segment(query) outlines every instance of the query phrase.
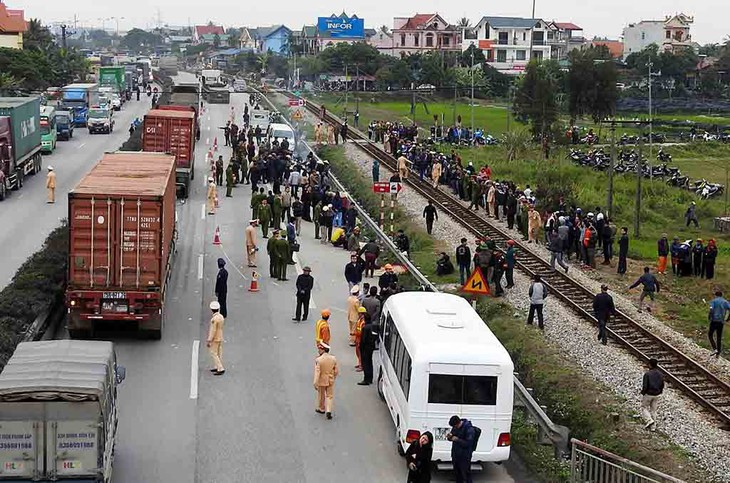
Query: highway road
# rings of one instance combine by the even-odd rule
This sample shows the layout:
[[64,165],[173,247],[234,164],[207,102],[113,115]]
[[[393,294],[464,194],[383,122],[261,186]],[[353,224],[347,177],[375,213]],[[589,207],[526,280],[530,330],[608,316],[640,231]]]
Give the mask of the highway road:
[[[75,128],[73,140],[59,141],[53,154],[43,156],[43,171],[26,179],[22,189],[12,192],[0,205],[0,246],[13,248],[3,250],[3,258],[0,267],[0,290],[6,286],[26,259],[41,247],[48,234],[59,225],[61,220],[68,215],[67,194],[100,158],[104,152],[117,150],[129,136],[128,129],[131,122],[134,118],[143,116],[151,107],[151,98],[142,95],[140,102],[133,100],[126,103],[120,112],[114,112],[115,130],[110,134],[89,134],[86,128]],[[45,178],[47,165],[52,165],[57,173],[56,204],[46,204]]]
[[[309,322],[293,324],[295,268],[289,267],[289,283],[269,280],[264,240],[259,238],[260,293],[248,292],[252,269],[245,267],[244,230],[250,216],[250,186],[236,186],[233,199],[224,197],[224,187],[219,190],[221,206],[216,216],[205,215],[205,153],[231,112],[228,105],[211,105],[201,116],[202,137],[196,152],[196,176],[189,200],[177,203],[180,237],[165,315],[166,325],[162,341],[117,340],[118,361],[127,368],[127,378],[120,389],[120,434],[116,451],[114,481],[120,483],[171,482],[177,483],[278,482],[405,482],[405,464],[395,451],[394,425],[374,386],[356,386],[361,374],[354,372],[354,353],[347,343],[344,314],[347,286],[341,274],[347,253],[315,242],[311,224],[303,225],[301,263],[311,265],[316,282]],[[341,374],[336,387],[335,419],[329,422],[314,412],[315,393],[312,389],[314,318],[324,306],[333,308],[333,352],[340,360]],[[209,373],[210,361],[205,346],[218,258],[226,259],[229,273],[229,315],[225,329],[224,361],[227,373],[219,378]],[[523,482],[532,480],[510,462],[503,466],[490,465],[474,481]],[[245,94],[233,94],[232,103],[240,117]],[[211,244],[216,227],[221,227],[222,247]],[[219,150],[227,161],[230,153],[219,134]],[[441,473],[433,481],[449,481],[452,475]]]

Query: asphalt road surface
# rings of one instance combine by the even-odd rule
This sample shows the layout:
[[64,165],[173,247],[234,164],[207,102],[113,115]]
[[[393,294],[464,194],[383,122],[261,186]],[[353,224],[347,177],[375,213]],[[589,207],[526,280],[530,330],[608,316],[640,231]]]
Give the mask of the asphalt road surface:
[[[314,241],[312,224],[303,223],[298,266],[289,268],[288,283],[269,280],[265,243],[259,231],[259,293],[248,292],[253,270],[245,266],[244,229],[250,217],[250,185],[240,185],[233,190],[233,198],[225,198],[225,187],[219,187],[220,207],[216,215],[205,215],[206,177],[205,155],[217,136],[219,151],[227,162],[230,155],[219,129],[231,114],[230,105],[209,105],[201,116],[202,138],[196,150],[196,174],[189,200],[177,204],[179,242],[165,310],[165,326],[162,341],[141,341],[130,338],[115,338],[119,363],[127,367],[127,377],[120,389],[120,421],[114,468],[115,483],[340,482],[402,482],[407,477],[404,461],[396,454],[393,423],[374,386],[358,386],[361,375],[354,371],[355,357],[347,342],[344,308],[348,287],[341,274],[348,253]],[[314,319],[325,306],[333,310],[333,351],[342,367],[335,391],[335,418],[330,422],[314,412],[315,395],[312,385],[314,356]],[[209,373],[210,360],[205,346],[218,259],[227,260],[229,297],[223,358],[227,373],[219,378]],[[302,265],[311,265],[316,282],[309,322],[293,324],[294,281]],[[509,462],[503,466],[489,465],[474,481],[523,482],[532,480]],[[240,119],[245,94],[233,94],[231,103]],[[222,246],[212,245],[215,228],[220,227]],[[451,474],[438,473],[433,481],[452,481]]]
[[[74,138],[68,141],[58,141],[57,147],[52,154],[43,156],[43,168],[40,173],[26,178],[23,186],[20,190],[12,192],[0,205],[0,246],[13,248],[3,250],[2,262],[0,266],[0,290],[6,286],[26,259],[40,248],[48,234],[59,225],[61,220],[68,216],[67,194],[101,157],[104,152],[117,150],[129,136],[128,129],[132,120],[137,117],[142,118],[151,106],[151,98],[142,95],[140,102],[133,100],[126,103],[120,111],[114,113],[115,128],[112,134],[89,134],[87,129],[79,127],[74,130]],[[56,204],[46,204],[46,168],[49,164],[56,170]]]

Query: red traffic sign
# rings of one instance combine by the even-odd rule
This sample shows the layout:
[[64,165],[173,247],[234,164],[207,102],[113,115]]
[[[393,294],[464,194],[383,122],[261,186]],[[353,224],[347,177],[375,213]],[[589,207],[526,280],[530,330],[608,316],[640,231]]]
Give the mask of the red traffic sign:
[[288,106],[291,107],[303,107],[305,103],[303,99],[289,99],[288,102]]
[[374,182],[373,185],[373,192],[375,193],[386,194],[390,193],[391,186],[391,182]]

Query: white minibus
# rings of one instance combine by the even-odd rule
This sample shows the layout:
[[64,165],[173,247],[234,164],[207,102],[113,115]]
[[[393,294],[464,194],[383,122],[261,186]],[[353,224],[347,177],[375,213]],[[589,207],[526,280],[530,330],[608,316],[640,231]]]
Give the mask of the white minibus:
[[401,453],[426,430],[434,435],[433,462],[442,467],[451,460],[451,443],[445,439],[450,430],[448,420],[453,414],[469,420],[482,431],[472,458],[472,463],[499,462],[507,460],[510,454],[510,432],[513,407],[513,363],[507,351],[471,306],[464,298],[450,294],[426,292],[404,292],[389,297],[382,311],[380,325],[379,369],[377,387],[380,396],[387,404],[396,427],[398,449]]
[[272,142],[276,139],[280,144],[285,137],[288,142],[290,147],[289,149],[293,151],[295,147],[296,142],[295,138],[295,134],[291,127],[285,124],[277,123],[271,123],[268,128],[268,136],[270,141]]

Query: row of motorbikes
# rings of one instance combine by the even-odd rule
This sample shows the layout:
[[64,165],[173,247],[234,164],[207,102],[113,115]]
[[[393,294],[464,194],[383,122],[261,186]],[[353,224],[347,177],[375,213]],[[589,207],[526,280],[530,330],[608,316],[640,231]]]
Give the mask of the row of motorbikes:
[[[668,166],[672,159],[671,155],[660,149],[656,157],[660,164],[647,164],[646,156],[642,156],[641,168],[642,176],[649,179],[660,178],[668,185],[692,191],[703,200],[721,196],[725,189],[724,185],[710,182],[703,178],[691,182],[688,176],[682,174],[679,168]],[[610,155],[601,149],[591,150],[585,152],[575,149],[571,149],[567,157],[574,163],[580,166],[589,167],[598,171],[607,171],[611,164]],[[622,149],[617,156],[617,160],[614,166],[614,172],[619,173],[636,174],[639,168],[639,154],[633,149]]]

